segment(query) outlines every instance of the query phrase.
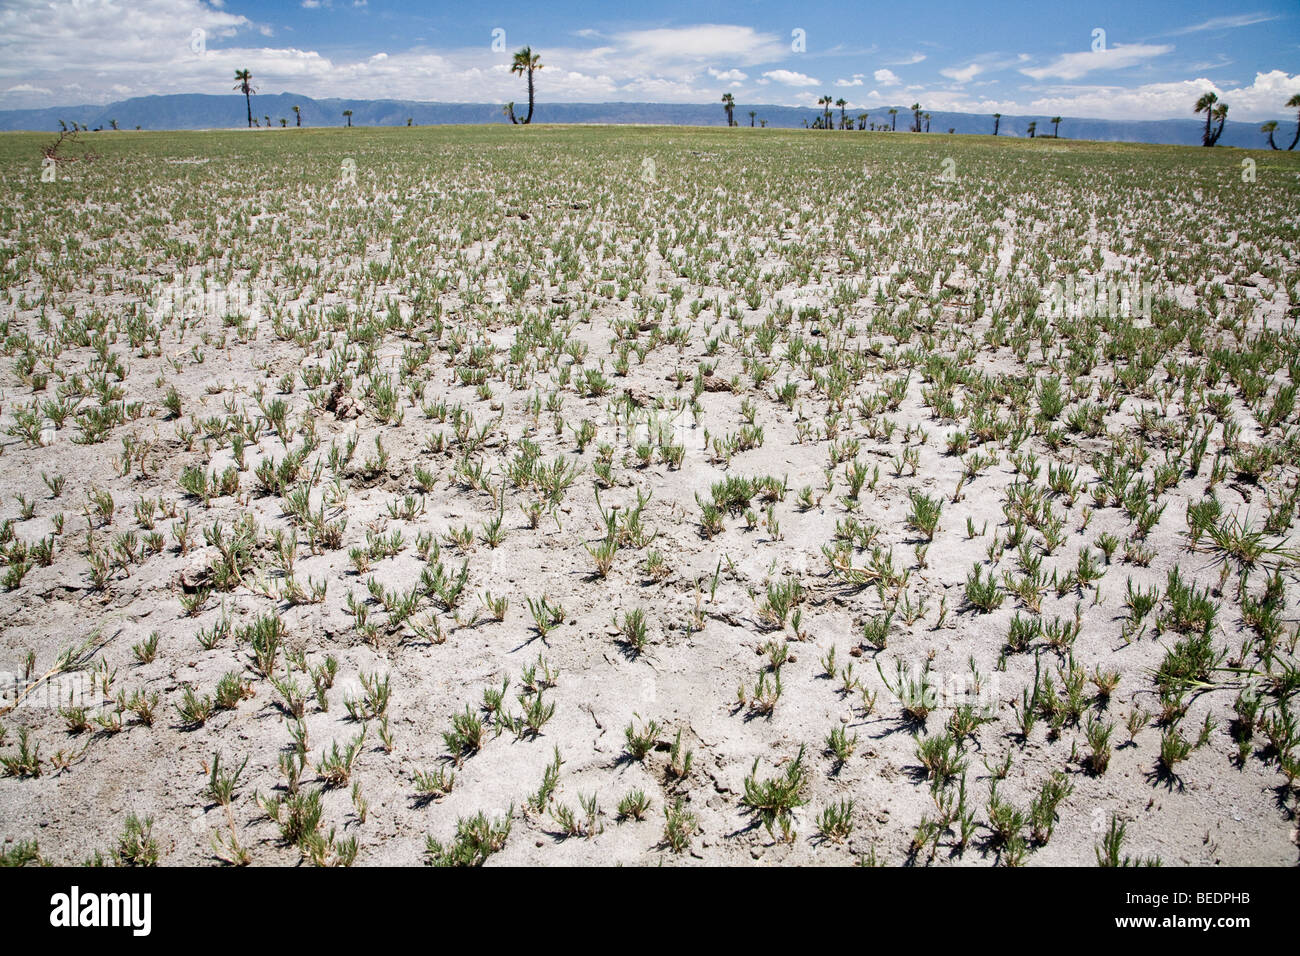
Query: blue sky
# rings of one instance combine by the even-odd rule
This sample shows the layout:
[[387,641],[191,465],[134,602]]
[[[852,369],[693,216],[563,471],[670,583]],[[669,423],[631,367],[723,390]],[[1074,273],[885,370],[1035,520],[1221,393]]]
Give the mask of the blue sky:
[[1187,117],[1198,93],[1211,89],[1232,106],[1231,119],[1286,118],[1285,100],[1300,89],[1300,10],[1294,3],[1096,2],[1069,7],[1040,2],[935,2],[879,4],[808,2],[652,2],[636,5],[577,2],[455,4],[381,0],[0,0],[0,108],[105,102],[137,94],[227,91],[234,68],[250,68],[259,91],[466,102],[524,100],[523,83],[508,72],[510,52],[529,43],[546,64],[538,79],[539,101],[715,102],[727,91],[741,104],[811,105],[828,92],[858,110],[919,101],[926,109],[1122,118]]

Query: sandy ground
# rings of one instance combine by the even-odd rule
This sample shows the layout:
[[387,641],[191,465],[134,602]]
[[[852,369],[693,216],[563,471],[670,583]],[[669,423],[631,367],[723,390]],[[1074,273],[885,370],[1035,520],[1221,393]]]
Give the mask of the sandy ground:
[[[357,840],[356,864],[415,865],[477,812],[511,829],[491,864],[1001,863],[1009,853],[988,822],[994,770],[1010,760],[996,795],[1025,813],[1055,772],[1069,785],[1046,841],[1021,825],[1027,865],[1091,865],[1112,819],[1127,824],[1124,853],[1173,865],[1294,865],[1296,797],[1259,730],[1243,761],[1233,736],[1234,700],[1252,678],[1220,669],[1184,694],[1181,732],[1195,744],[1208,715],[1211,730],[1171,774],[1162,769],[1157,671],[1181,635],[1155,627],[1164,603],[1127,636],[1126,586],[1164,589],[1171,569],[1215,593],[1221,666],[1259,669],[1233,577],[1221,586],[1219,555],[1188,546],[1186,507],[1213,489],[1224,512],[1260,520],[1298,475],[1289,452],[1259,484],[1230,474],[1210,484],[1219,427],[1197,475],[1181,467],[1145,540],[1124,509],[1094,503],[1098,457],[1122,441],[1151,442],[1146,481],[1167,452],[1138,421],[1144,408],[1180,428],[1200,420],[1178,384],[1119,394],[1096,434],[1067,432],[1054,449],[1039,426],[1013,451],[1006,437],[970,444],[993,459],[972,478],[947,438],[972,422],[934,414],[925,356],[970,353],[955,366],[1002,380],[1059,373],[1070,353],[1064,320],[1021,353],[989,331],[1020,313],[979,310],[975,292],[1010,285],[1044,249],[1118,267],[1146,257],[1129,241],[1082,219],[1062,233],[1056,211],[1101,203],[1145,153],[1094,160],[1119,176],[1025,195],[1012,180],[931,199],[949,214],[920,227],[883,200],[858,219],[828,210],[768,211],[765,175],[792,166],[710,136],[688,170],[660,161],[657,200],[609,194],[597,165],[614,155],[634,170],[654,131],[630,143],[614,134],[562,150],[539,138],[539,182],[478,221],[446,211],[421,221],[421,194],[468,197],[516,172],[496,143],[423,142],[445,168],[434,184],[336,137],[317,145],[323,168],[358,153],[364,214],[323,209],[334,183],[301,185],[278,153],[244,158],[258,200],[234,199],[198,145],[135,139],[128,149],[171,155],[174,181],[98,198],[118,239],[87,227],[85,241],[100,252],[129,235],[139,258],[8,259],[7,331],[44,348],[39,290],[57,288],[45,313],[55,326],[107,316],[105,352],[67,341],[38,391],[21,365],[26,346],[7,344],[0,425],[14,426],[20,405],[52,399],[73,370],[93,379],[109,354],[124,362],[120,401],[141,405],[101,443],[81,444],[76,415],[32,441],[10,431],[0,456],[0,508],[16,542],[55,541],[54,557],[0,594],[0,663],[9,674],[3,756],[16,756],[22,729],[39,748],[39,776],[17,768],[0,778],[0,833],[9,848],[34,838],[46,860],[74,863],[115,847],[129,814],[149,818],[162,864],[216,864],[213,840],[235,838],[253,864],[294,864],[311,856],[268,817],[265,799],[290,794],[280,762],[293,754],[287,707],[239,631],[266,614],[282,621],[286,648],[315,668],[334,658],[338,674],[319,700],[299,670],[307,756],[298,792],[322,794],[321,836]],[[1041,619],[1079,626],[1069,653],[1037,638],[1028,652],[1004,651],[1012,618],[1038,615],[1010,593],[988,614],[965,599],[971,567],[1020,576],[1016,548],[989,558],[1011,530],[1004,511],[1024,452],[1048,465],[1078,466],[1079,491],[1046,499],[1065,536],[1049,554],[1038,529],[1025,538],[1048,578],[1074,569],[1086,547],[1105,573],[1094,585],[1043,588]],[[1295,246],[1252,239],[1271,276],[1167,283],[1209,337],[1233,339],[1213,318],[1244,313],[1247,333],[1294,328]],[[201,294],[167,315],[157,293],[178,274],[194,282],[211,267],[179,265],[166,239],[210,244],[224,234],[238,237],[223,273],[268,296],[228,313]],[[934,789],[917,751],[965,703],[989,718],[962,742],[970,840],[949,820],[933,843],[918,839],[961,782]],[[347,520],[338,545],[316,545],[280,495],[259,491],[256,468],[287,453],[257,399],[287,403],[291,450],[316,440],[295,482],[330,521]],[[1119,674],[1107,699],[1087,684],[1083,714],[1051,734],[1045,718],[1023,739],[1016,711],[1037,670],[1061,687],[1072,668]],[[854,567],[889,552],[907,583],[879,589],[837,577],[825,551],[850,519],[879,528],[871,547],[850,547]],[[525,439],[579,473],[557,508],[529,526],[536,488],[508,477]],[[437,561],[420,557],[422,534],[438,542],[445,573],[468,572],[455,608],[425,590],[411,619],[396,626],[373,588],[408,592]],[[213,585],[218,550],[203,532],[252,517],[257,539],[241,581],[186,610],[181,600]],[[700,505],[727,476],[771,476],[784,486],[769,521],[761,494],[707,537]],[[898,199],[916,188],[890,165],[915,161],[901,136],[865,157],[810,153],[808,168],[869,166],[873,184]],[[785,830],[762,826],[745,784],[786,773],[803,748],[805,778]],[[519,697],[534,666],[553,714],[536,734],[518,733],[479,710],[484,691],[509,680],[502,709],[517,718],[537,695]],[[623,540],[605,577],[595,571],[607,513],[628,515],[642,493],[648,542]],[[229,672],[248,685],[248,697],[193,724],[179,715],[187,687],[208,696]],[[927,664],[935,691],[925,724],[908,719],[890,684]],[[520,318],[564,311],[568,354],[525,348]],[[1229,400],[1245,445],[1285,445],[1294,415],[1269,431],[1237,391]],[[1133,355],[1102,352],[1065,406],[1096,400]],[[404,355],[424,347],[399,394],[400,422],[378,418],[368,381],[403,375]],[[319,603],[289,601],[274,531],[297,541],[293,580],[328,585]],[[239,488],[204,501],[180,487],[183,468],[220,473],[235,464]],[[328,365],[350,335],[350,380],[331,398],[298,375]],[[641,202],[675,210],[667,252],[638,242]],[[684,449],[680,465],[636,454],[651,414]],[[452,755],[443,735],[468,707],[486,726],[478,752]],[[749,247],[768,283],[756,308],[725,264]],[[1197,241],[1177,206],[1214,177],[1201,166],[1154,220]],[[764,615],[768,584],[799,582],[798,625]],[[366,732],[345,784],[323,780],[324,752],[353,738]],[[944,501],[930,546],[907,522],[913,492]],[[386,719],[348,715],[371,675],[388,676]],[[207,788],[214,753],[226,768],[248,759],[228,810]],[[705,166],[755,161],[722,197],[698,186]],[[1115,724],[1109,768],[1089,772],[1089,721]],[[816,378],[860,355],[839,415]],[[719,457],[712,443],[746,426],[751,404],[762,444]],[[648,352],[619,375],[611,368],[629,319]],[[189,202],[211,190],[211,202],[145,222],[165,187]],[[461,378],[473,342],[486,346],[487,396]],[[770,714],[752,702],[779,652],[781,694]],[[770,356],[758,354],[751,330],[788,306]],[[702,283],[677,267],[708,248],[724,270]],[[442,768],[456,778],[445,796],[420,795],[415,775]],[[781,280],[795,242],[818,263],[804,282]],[[853,801],[847,835],[818,833],[823,811]],[[680,802],[688,838],[678,853],[665,835],[665,808]],[[97,170],[68,185],[90,191],[130,157],[109,151]],[[463,406],[482,441],[466,441],[434,403]],[[363,574],[349,553],[400,532],[397,554],[369,556]],[[865,645],[862,625],[893,608],[886,648]],[[791,335],[840,357],[807,363],[786,357]],[[631,649],[617,623],[640,608],[648,643]],[[879,474],[849,501],[846,465],[855,459]],[[137,302],[159,331],[132,344],[126,322]],[[659,727],[643,760],[630,756],[626,728]],[[528,608],[543,596],[563,613],[543,636]],[[644,820],[619,818],[619,800],[639,789],[649,798]],[[901,342],[884,331],[909,304],[925,308]],[[122,707],[134,693],[159,696],[151,725]],[[1277,661],[1294,667],[1295,625],[1287,605]],[[543,807],[529,805],[557,751],[563,764]],[[906,380],[893,405],[864,415],[857,405]],[[579,243],[580,278],[556,280],[553,269]],[[594,480],[602,442],[612,447],[612,487]],[[857,743],[842,764],[827,748],[836,727]],[[69,671],[38,683],[65,650],[85,648]],[[242,467],[231,441],[230,416],[247,416]],[[832,446],[859,442],[826,488]],[[47,200],[29,192],[17,218],[35,225]],[[88,703],[89,728],[71,726],[68,692]],[[604,368],[606,394],[579,387],[585,370]],[[389,314],[392,326],[367,339],[356,323]],[[684,779],[671,770],[677,735],[692,764]],[[1182,340],[1161,360],[1205,364]],[[352,460],[335,470],[328,453],[356,438]],[[484,592],[509,599],[501,622],[485,610]],[[1107,531],[1122,543],[1108,563],[1095,542]],[[463,461],[483,466],[488,487],[464,479]],[[1125,560],[1125,541],[1151,549],[1146,563]],[[97,490],[113,495],[111,521],[90,501]],[[225,620],[230,631],[206,649],[198,638]],[[580,451],[574,430],[589,418],[596,437]],[[504,538],[492,548],[484,528],[500,513]],[[1131,741],[1123,723],[1134,710],[1149,714]],[[1285,363],[1267,375],[1270,391],[1291,381]],[[384,222],[419,248],[389,247]],[[371,275],[365,265],[396,262],[405,274]],[[191,539],[182,550],[173,529],[189,514]],[[154,634],[158,650],[148,662],[133,649]],[[688,409],[701,362],[714,369]],[[508,285],[524,268],[532,281],[520,297]],[[798,387],[789,407],[773,391],[788,380]],[[1003,397],[995,413],[1010,421],[1022,409]],[[773,373],[756,388],[751,370],[761,360]],[[956,385],[957,406],[970,407],[970,383]],[[179,419],[165,408],[169,388],[181,397]],[[757,212],[727,223],[733,202]],[[1247,589],[1258,596],[1266,573],[1256,568]],[[41,474],[67,478],[57,498]],[[877,299],[863,290],[893,273]],[[325,338],[291,334],[315,322]],[[562,397],[561,427],[545,403]],[[110,564],[97,584],[92,554]],[[1004,214],[982,219],[991,196]]]

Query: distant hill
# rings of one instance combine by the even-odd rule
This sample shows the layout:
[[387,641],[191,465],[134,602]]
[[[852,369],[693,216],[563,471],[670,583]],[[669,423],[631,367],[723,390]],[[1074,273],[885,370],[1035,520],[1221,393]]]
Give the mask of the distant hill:
[[[132,98],[102,106],[76,106],[0,111],[0,130],[57,130],[61,121],[108,129],[114,119],[121,129],[179,130],[242,127],[246,124],[245,102],[242,95],[175,94]],[[409,117],[415,125],[505,123],[499,103],[442,103],[396,100],[319,99],[287,93],[254,95],[254,117],[264,125],[267,115],[277,128],[281,117],[294,126],[293,105],[300,106],[303,126],[344,126],[343,110],[352,109],[354,126],[405,125]],[[539,103],[534,114],[534,123],[650,124],[720,126],[726,122],[721,104],[608,103]],[[1061,125],[1061,138],[1187,145],[1200,145],[1204,122],[1195,118],[1166,120],[1112,120],[1065,117]],[[797,128],[819,116],[817,109],[741,103],[736,107],[737,122],[749,126],[751,109],[772,128]],[[931,133],[991,134],[994,120],[988,115],[931,111]],[[1267,141],[1256,123],[1228,122],[1220,142],[1226,146],[1267,150]],[[1039,134],[1051,134],[1049,116],[1002,116],[1000,134],[1024,137],[1029,121],[1037,121]],[[1293,134],[1294,117],[1282,116],[1275,139],[1285,146]],[[868,110],[871,122],[889,123],[888,103]],[[896,106],[898,130],[907,130],[912,114],[904,106]]]

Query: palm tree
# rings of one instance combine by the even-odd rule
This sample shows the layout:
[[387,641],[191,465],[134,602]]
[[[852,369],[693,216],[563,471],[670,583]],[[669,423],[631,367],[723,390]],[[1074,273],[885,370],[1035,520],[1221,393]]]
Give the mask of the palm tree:
[[925,124],[925,132],[928,133],[930,132],[930,126],[931,116],[928,112],[924,114]]
[[253,127],[253,119],[251,111],[251,94],[256,92],[251,83],[251,71],[245,69],[235,71],[234,78],[236,82],[235,89],[241,92],[246,96],[247,118],[248,128]]
[[1212,134],[1211,127],[1212,113],[1218,98],[1214,92],[1206,92],[1199,97],[1194,106],[1194,113],[1198,114],[1202,112],[1206,113],[1205,129],[1203,135],[1203,147],[1212,145],[1211,138]]
[[1268,121],[1259,128],[1261,132],[1267,134],[1267,140],[1270,147],[1274,150],[1279,150],[1274,141],[1274,133],[1278,126],[1277,121]]
[[347,128],[352,126],[351,118],[354,112],[350,109],[345,109],[342,114],[347,120]]
[[840,108],[841,114],[840,129],[846,129],[846,112],[847,100],[842,97],[835,101],[835,105]]
[[896,131],[896,116],[898,112],[898,108],[890,108],[888,111],[891,117],[891,131]]
[[831,128],[831,108],[833,101],[831,96],[828,94],[818,98],[817,103],[823,108],[821,128]]
[[282,128],[287,128],[287,119],[283,117],[279,117],[279,121]]
[[756,111],[750,110],[748,113],[748,115],[751,120],[751,129],[755,126]]
[[[1297,130],[1294,138],[1288,147],[1288,151],[1293,150],[1300,141],[1300,112],[1298,112],[1297,119]],[[1287,102],[1286,107],[1300,110],[1300,92],[1291,96]]]
[[911,131],[917,133],[921,132],[921,106],[918,102],[914,102],[910,108],[914,114],[914,122]]
[[530,46],[526,46],[514,55],[511,69],[512,73],[522,75],[526,73],[527,77],[528,101],[528,112],[524,120],[517,120],[514,115],[513,108],[508,112],[512,122],[524,125],[530,124],[533,116],[535,100],[534,72],[543,68],[539,54],[533,54]]
[[999,131],[1000,121],[1002,114],[998,113],[992,114],[995,121],[995,126],[993,135],[997,136]]
[[115,119],[110,119],[110,128],[115,131],[118,130],[118,121]]
[[866,130],[869,116],[869,112],[858,113],[857,120],[857,129],[860,131]]
[[1229,109],[1229,106],[1225,103],[1219,103],[1214,108],[1213,115],[1217,122],[1210,144],[1211,146],[1215,145],[1221,136],[1223,131]]
[[296,127],[301,127],[301,111],[300,106],[294,104],[291,108],[295,115]]
[[1028,125],[1027,130],[1029,138],[1035,138],[1037,125],[1036,121],[1031,121]]
[[1050,122],[1053,124],[1054,128],[1053,138],[1059,138],[1059,125],[1062,119],[1059,115],[1051,118]]
[[721,98],[727,117],[727,123],[728,127],[735,127],[734,114],[735,104],[733,94],[729,92],[724,94]]
[[265,126],[269,128],[272,124],[269,115],[264,114],[263,118],[265,122]]

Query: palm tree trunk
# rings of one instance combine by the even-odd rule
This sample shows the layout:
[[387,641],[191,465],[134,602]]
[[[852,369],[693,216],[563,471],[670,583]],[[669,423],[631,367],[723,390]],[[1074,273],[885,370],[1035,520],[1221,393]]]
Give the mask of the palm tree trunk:
[[1288,151],[1294,150],[1298,143],[1300,143],[1300,116],[1297,117],[1297,131],[1291,143],[1287,148]]
[[533,69],[530,67],[528,71],[528,94],[529,106],[527,116],[523,121],[524,125],[530,125],[534,110],[534,84]]
[[252,121],[251,106],[251,98],[247,90],[245,89],[247,114],[247,124],[250,129],[253,125]]

